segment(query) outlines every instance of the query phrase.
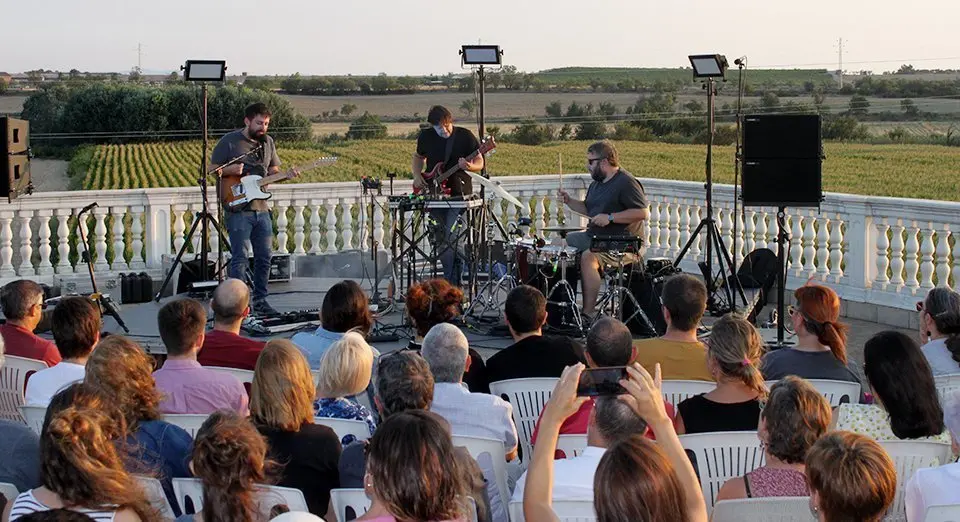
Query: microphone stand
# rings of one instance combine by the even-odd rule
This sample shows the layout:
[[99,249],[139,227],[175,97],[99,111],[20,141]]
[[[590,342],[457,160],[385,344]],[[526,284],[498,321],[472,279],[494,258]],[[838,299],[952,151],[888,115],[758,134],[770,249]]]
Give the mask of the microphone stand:
[[[731,276],[739,289],[741,285],[737,271],[737,264],[739,251],[738,242],[738,212],[744,213],[742,217],[745,220],[745,207],[738,208],[739,192],[739,178],[743,157],[743,143],[741,138],[742,106],[745,85],[744,81],[745,77],[746,57],[735,60],[738,70],[738,97],[737,101],[735,158],[733,211],[734,215],[733,224]],[[731,305],[732,311],[736,313],[736,300],[734,299]]]
[[85,227],[80,225],[84,214],[93,208],[98,206],[96,202],[85,207],[78,213],[76,226],[79,230],[83,250],[80,254],[81,260],[87,264],[92,286],[93,293],[90,295],[90,299],[96,302],[101,313],[101,318],[105,315],[110,315],[125,332],[129,334],[130,332],[120,315],[115,303],[111,299],[108,295],[100,293],[95,277],[93,262],[89,252],[87,240],[84,231]]

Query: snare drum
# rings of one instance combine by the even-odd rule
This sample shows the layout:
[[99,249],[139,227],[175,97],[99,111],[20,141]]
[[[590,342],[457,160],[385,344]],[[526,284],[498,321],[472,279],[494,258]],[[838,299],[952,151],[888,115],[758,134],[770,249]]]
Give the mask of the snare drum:
[[[579,267],[579,255],[577,249],[569,246],[565,247],[554,245],[545,245],[537,251],[534,259],[529,259],[530,263],[535,263],[540,271],[548,275],[552,275],[559,272],[564,265],[568,270],[571,268]],[[562,257],[561,253],[566,253]]]

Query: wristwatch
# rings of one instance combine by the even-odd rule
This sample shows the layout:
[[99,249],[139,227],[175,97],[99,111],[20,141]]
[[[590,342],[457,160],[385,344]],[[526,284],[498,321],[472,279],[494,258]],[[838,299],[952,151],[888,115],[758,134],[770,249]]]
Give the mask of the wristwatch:
[[610,223],[612,223],[614,222],[614,218],[613,213],[608,213],[608,216],[607,216]]

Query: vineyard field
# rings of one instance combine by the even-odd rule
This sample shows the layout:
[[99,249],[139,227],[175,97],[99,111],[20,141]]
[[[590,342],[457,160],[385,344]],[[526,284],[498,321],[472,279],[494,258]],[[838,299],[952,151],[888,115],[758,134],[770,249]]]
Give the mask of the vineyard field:
[[[824,187],[826,191],[872,195],[960,201],[960,177],[956,174],[960,159],[960,148],[928,145],[886,145],[828,143],[824,144],[826,158],[823,165]],[[82,189],[114,189],[194,185],[201,152],[200,142],[98,145],[77,154],[86,163],[72,168],[74,175],[82,177]],[[306,164],[321,156],[335,155],[340,158],[337,163],[306,172],[300,178],[303,182],[354,181],[365,175],[383,177],[387,171],[394,171],[407,178],[414,142],[405,140],[374,140],[349,142],[312,148],[285,148],[280,144],[278,153],[286,166]],[[705,146],[646,142],[619,142],[622,165],[639,177],[696,181],[704,181]],[[539,146],[503,144],[487,159],[488,173],[495,176],[553,174],[559,173],[561,157],[565,173],[584,172],[585,142],[558,142]],[[733,147],[714,147],[714,175],[717,182],[730,184],[733,180]]]

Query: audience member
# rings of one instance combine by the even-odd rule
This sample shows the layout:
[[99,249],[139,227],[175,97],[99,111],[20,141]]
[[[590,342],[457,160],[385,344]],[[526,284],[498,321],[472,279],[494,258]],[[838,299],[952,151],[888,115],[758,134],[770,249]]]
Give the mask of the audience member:
[[[629,403],[637,416],[647,421],[657,436],[656,444],[637,434],[613,444],[602,457],[595,473],[593,502],[598,522],[707,522],[707,513],[699,482],[692,466],[680,443],[663,401],[659,366],[655,365],[655,377],[651,377],[638,363],[627,368],[629,379],[620,382],[634,399]],[[575,412],[586,399],[577,397],[575,390],[584,365],[579,364],[565,370],[544,410],[541,441],[535,448],[524,495],[524,513],[526,522],[553,522],[559,520],[552,509],[551,485],[556,463],[552,457],[563,419]]]
[[932,372],[916,341],[911,337],[895,331],[885,331],[872,336],[864,345],[864,368],[868,384],[874,395],[876,404],[841,404],[834,412],[834,429],[856,432],[880,441],[904,439],[931,439],[935,441],[949,443],[949,434],[944,430],[943,413],[939,400]]
[[[0,419],[0,440],[6,441],[0,447],[0,482],[10,483],[16,486],[19,491],[23,491],[41,486],[40,475],[39,439],[35,432],[22,423],[4,419]],[[4,364],[4,342],[0,336],[0,372]]]
[[[148,473],[156,476],[160,481],[168,498],[175,500],[171,478],[190,477],[187,466],[192,438],[185,430],[162,419],[159,407],[162,397],[156,388],[152,373],[154,361],[137,343],[126,337],[112,334],[99,343],[87,363],[84,382],[112,401],[123,417],[126,430],[123,455],[128,471],[132,473]],[[50,409],[54,409],[54,403],[60,400],[63,408],[70,404],[69,395],[61,398],[58,394],[51,402]]]
[[724,431],[744,431],[757,430],[760,415],[760,399],[764,398],[767,392],[763,377],[757,367],[764,348],[762,338],[754,326],[746,320],[733,314],[727,314],[714,324],[707,342],[707,367],[717,384],[715,390],[689,398],[679,403],[675,424],[679,434]]
[[[460,307],[463,301],[463,293],[460,288],[452,286],[447,280],[438,278],[414,284],[408,289],[405,305],[407,314],[415,330],[415,338],[408,344],[408,349],[419,351],[424,338],[429,331],[437,324],[451,322],[460,315]],[[476,350],[469,348],[470,363],[467,372],[463,377],[463,381],[473,393],[489,393],[489,380],[483,358]]]
[[284,466],[278,485],[300,489],[304,493],[311,514],[322,516],[326,513],[330,498],[330,490],[339,487],[338,462],[341,450],[340,440],[331,428],[314,423],[314,409],[315,387],[308,363],[301,351],[287,339],[274,339],[267,343],[258,360],[251,388],[251,419],[268,443],[268,457]]
[[[924,468],[916,470],[906,486],[905,498],[907,521],[923,521],[927,508],[940,505],[960,504],[960,463],[949,463],[938,467]],[[954,454],[960,453],[960,390],[956,390],[945,397],[943,406],[945,413],[945,423],[951,435],[952,448]]]
[[583,350],[581,346],[570,338],[563,336],[544,336],[541,331],[547,320],[546,300],[540,290],[528,285],[514,287],[507,296],[505,306],[505,319],[513,339],[514,344],[496,353],[486,363],[487,376],[490,382],[520,378],[559,377],[565,367],[581,362]]
[[728,480],[718,492],[717,500],[770,497],[805,497],[810,495],[804,473],[804,460],[809,449],[828,429],[831,416],[830,405],[821,393],[806,381],[794,376],[788,376],[773,385],[761,414],[758,430],[758,435],[765,452],[765,465],[740,477]]
[[945,287],[937,287],[929,291],[924,301],[918,303],[919,313],[920,337],[922,344],[922,351],[930,365],[934,375],[942,375],[960,373],[960,313],[960,293]]
[[31,513],[19,518],[17,522],[91,522],[95,520],[85,513],[73,511],[62,508],[47,511]]
[[[434,380],[427,363],[420,354],[410,351],[397,351],[381,357],[378,366],[377,390],[374,402],[382,420],[394,414],[410,410],[429,410],[433,400],[434,390]],[[366,465],[367,441],[358,441],[343,448],[339,463],[340,488],[363,488]],[[489,522],[490,510],[488,497],[482,471],[466,449],[458,446],[456,456],[458,462],[467,474],[466,480],[470,494],[477,502],[479,511],[478,518],[481,522]]]
[[111,402],[92,391],[75,394],[73,404],[61,410],[50,412],[41,433],[40,444],[42,486],[22,493],[5,508],[3,520],[16,521],[27,514],[63,508],[88,514],[95,520],[114,520],[119,522],[142,521],[160,521],[160,516],[151,506],[143,490],[136,481],[125,469],[115,443],[126,430],[122,415],[111,406]]
[[[430,409],[448,421],[454,435],[489,438],[503,442],[507,461],[514,461],[518,454],[518,434],[512,418],[512,405],[500,398],[486,393],[472,393],[462,385],[462,377],[469,363],[467,340],[459,328],[447,323],[442,323],[433,327],[424,338],[422,354],[429,366],[435,381],[433,402]],[[502,506],[496,481],[488,479],[488,491],[490,498],[493,521],[507,521],[507,506]],[[492,471],[481,463],[485,476],[492,477]],[[511,468],[515,480],[519,475],[519,466]]]
[[55,365],[32,375],[28,380],[25,395],[25,403],[31,405],[46,406],[57,392],[66,386],[84,379],[86,362],[100,338],[101,317],[98,305],[87,297],[65,297],[55,308],[52,314],[52,331],[58,349],[63,359]]
[[635,362],[640,363],[650,373],[656,363],[660,364],[664,379],[712,381],[714,377],[707,371],[706,360],[706,348],[697,337],[698,327],[706,309],[707,291],[705,284],[697,277],[687,274],[678,274],[666,279],[661,292],[662,312],[667,325],[666,333],[658,338],[640,340],[634,343],[636,354]]
[[[630,403],[635,401],[630,395],[618,396],[604,396],[596,398],[594,407],[590,413],[587,434],[587,446],[579,456],[568,455],[554,464],[554,478],[552,488],[552,500],[592,500],[594,493],[594,476],[601,459],[609,447],[634,436],[646,433],[648,427],[645,421],[636,414]],[[526,477],[525,473],[517,482],[513,495],[513,501],[522,501]]]
[[762,374],[766,380],[778,380],[788,375],[795,375],[807,379],[823,379],[856,382],[861,382],[859,369],[854,362],[848,360],[846,351],[847,325],[839,322],[840,310],[840,298],[831,288],[818,285],[807,285],[797,289],[794,293],[797,304],[789,308],[789,318],[797,337],[797,344],[793,347],[771,351],[764,356],[761,365]]
[[367,470],[364,480],[364,490],[372,501],[369,511],[359,518],[357,522],[440,521],[457,521],[469,519],[465,497],[469,491],[456,457],[449,426],[440,416],[423,410],[409,410],[389,416],[371,440],[368,447]]
[[[333,343],[324,355],[319,371],[320,375],[315,406],[315,416],[320,417],[357,420],[366,421],[371,435],[375,432],[376,425],[370,411],[362,405],[347,397],[352,397],[367,389],[371,380],[371,371],[374,359],[372,351],[362,336],[355,332],[347,332],[337,341]],[[348,444],[353,440],[345,440],[343,444]]]
[[219,409],[231,409],[243,415],[248,413],[248,397],[243,385],[236,377],[228,373],[203,368],[197,360],[197,355],[204,341],[204,331],[207,317],[204,308],[198,301],[186,297],[169,302],[162,307],[158,314],[159,333],[167,351],[167,358],[162,367],[154,373],[157,388],[165,397],[159,408],[163,413],[176,414],[208,414]]
[[320,316],[322,326],[312,333],[303,332],[295,334],[291,339],[305,354],[312,369],[319,369],[325,352],[347,332],[355,330],[364,337],[368,335],[374,322],[370,311],[368,298],[358,283],[352,280],[343,280],[330,288],[325,295],[322,304]]
[[6,347],[6,355],[41,360],[51,367],[61,362],[61,355],[54,343],[39,337],[33,333],[40,322],[43,314],[44,295],[43,288],[32,280],[18,280],[7,284],[0,291],[0,303],[6,322],[0,326],[0,334]]
[[193,472],[203,483],[203,510],[193,515],[182,515],[177,522],[253,522],[264,519],[265,513],[260,510],[269,510],[271,506],[258,506],[257,485],[266,483],[272,463],[266,460],[267,444],[249,420],[230,410],[220,410],[210,415],[197,432],[190,463]]
[[811,510],[820,522],[843,522],[848,521],[877,522],[883,519],[895,496],[897,482],[896,469],[892,460],[878,443],[864,436],[848,432],[835,431],[822,436],[808,451],[805,461],[805,472],[811,493]]
[[211,305],[214,315],[214,329],[206,333],[197,359],[200,365],[254,370],[260,352],[263,348],[264,342],[240,336],[242,322],[250,313],[250,291],[246,284],[238,279],[225,279],[214,291]]

